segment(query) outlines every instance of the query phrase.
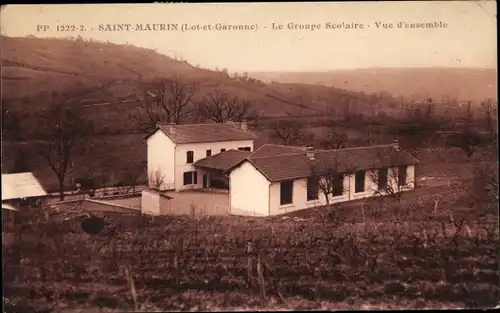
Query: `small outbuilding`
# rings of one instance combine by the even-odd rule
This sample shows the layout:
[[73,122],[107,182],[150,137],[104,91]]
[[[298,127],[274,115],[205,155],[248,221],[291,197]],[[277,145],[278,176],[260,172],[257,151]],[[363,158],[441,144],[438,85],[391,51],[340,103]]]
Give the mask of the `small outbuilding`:
[[26,172],[24,173],[20,173],[2,174],[2,212],[3,216],[2,231],[6,225],[8,227],[13,225],[16,214],[21,210],[38,209],[43,209],[48,194],[34,175],[30,172]]

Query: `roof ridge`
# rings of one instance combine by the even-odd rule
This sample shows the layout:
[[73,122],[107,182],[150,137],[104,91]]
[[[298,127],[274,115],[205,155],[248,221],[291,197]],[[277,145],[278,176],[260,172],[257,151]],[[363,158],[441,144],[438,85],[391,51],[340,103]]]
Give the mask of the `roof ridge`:
[[255,153],[261,149],[266,145],[267,145],[269,144],[264,144],[252,152],[251,152],[250,156],[251,155]]
[[[187,124],[174,124],[173,126],[177,128],[178,127],[195,127],[199,126],[218,125],[222,125],[227,127],[235,131],[241,132],[244,133],[250,133],[254,134],[252,130],[248,129],[249,130],[243,130],[237,127],[235,127],[234,123],[240,123],[238,122],[234,122],[233,124],[223,123],[207,123]],[[172,125],[166,124],[162,124],[162,125],[157,126],[161,128],[164,127],[169,127]]]
[[269,156],[261,156],[253,157],[250,155],[245,159],[259,159],[270,158],[274,158],[283,156],[300,155],[306,155],[301,152],[294,152],[292,153],[286,153]]
[[[338,149],[314,149],[315,153],[329,153],[339,151],[361,150],[366,149],[375,148],[388,147],[392,147],[392,144],[386,144],[384,145],[376,145],[368,146],[354,147]],[[252,155],[261,149],[264,145],[279,146],[285,147],[302,148],[306,148],[308,147],[296,146],[291,146],[275,144],[264,144],[256,150],[250,155],[247,157],[250,158],[258,159],[263,158],[269,158],[283,156],[302,154],[302,152],[298,152],[282,153],[276,155],[270,156],[260,156],[252,157]],[[405,150],[401,149],[399,150],[402,151],[406,152]]]
[[[316,152],[328,152],[339,151],[354,150],[358,150],[374,148],[387,147],[392,147],[392,144],[387,144],[383,145],[375,145],[367,146],[353,147],[338,149],[330,149],[316,150]],[[402,150],[401,148],[400,150]]]
[[304,146],[298,146],[292,145],[278,144],[270,143],[266,143],[261,146],[261,147],[266,145],[269,146],[273,146],[284,147],[291,148],[304,149],[308,147]]
[[[190,126],[207,125],[215,125],[219,124],[221,125],[226,123],[195,123],[193,124],[163,124],[159,125],[160,127],[167,126],[183,127]],[[228,125],[230,125],[229,123]]]
[[232,148],[230,149],[229,149],[214,155],[214,156],[216,155],[220,155],[228,152],[233,151],[240,153],[246,153],[250,151],[246,151]]
[[[253,151],[250,155],[250,156],[256,153],[262,149],[263,147],[267,146],[282,147],[291,148],[295,148],[300,149],[298,148],[303,148],[305,149],[306,147],[297,146],[293,146],[280,144],[269,143],[265,143],[262,145],[257,149]],[[278,154],[281,155],[283,154]],[[255,157],[258,158],[260,157]]]
[[[234,122],[232,123],[203,123],[185,124],[172,124],[174,125],[166,124],[162,124],[158,126],[161,127],[167,127],[171,126],[178,127],[186,127],[195,126],[214,125],[221,125],[230,126],[234,128],[235,126],[234,124],[239,123],[241,122]],[[239,129],[237,128],[235,128],[235,129]]]

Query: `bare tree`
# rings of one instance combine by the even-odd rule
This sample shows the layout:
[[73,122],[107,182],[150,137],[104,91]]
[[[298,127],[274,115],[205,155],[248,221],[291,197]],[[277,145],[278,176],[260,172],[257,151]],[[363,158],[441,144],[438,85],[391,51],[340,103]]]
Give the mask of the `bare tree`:
[[469,127],[471,125],[474,118],[472,110],[472,101],[468,101],[466,105],[465,116],[464,115],[465,122],[466,122]]
[[[86,148],[83,155],[83,158],[79,173],[85,177],[81,177],[90,180],[95,184],[95,188],[104,188],[108,187],[111,180],[111,176],[115,172],[112,170],[116,169],[116,162],[110,151],[110,146],[104,137],[93,137],[92,140],[86,141]],[[93,189],[88,191],[92,193],[96,191]]]
[[141,161],[138,165],[126,170],[123,175],[122,182],[125,186],[131,187],[133,195],[137,194],[136,193],[136,188],[139,182],[139,180],[141,176],[144,172],[146,168],[147,164],[146,161]]
[[65,180],[68,173],[74,171],[74,157],[76,153],[81,153],[85,150],[84,143],[93,130],[93,124],[89,121],[85,119],[80,109],[74,106],[65,105],[65,102],[60,103],[50,106],[44,113],[41,129],[46,139],[37,145],[37,153],[42,156],[57,177],[60,200],[64,200],[64,194]]
[[30,166],[28,158],[26,152],[23,148],[20,148],[16,158],[11,172],[14,173],[31,172],[32,170],[31,166]]
[[292,145],[297,144],[301,140],[305,133],[304,127],[299,121],[295,120],[277,120],[271,124],[272,136],[276,138],[286,145]]
[[224,123],[228,121],[234,121],[239,122],[243,120],[247,120],[256,114],[251,111],[251,102],[247,100],[242,100],[235,96],[231,96],[221,88],[217,88],[213,92],[209,92],[201,101],[198,107],[198,113],[202,119],[208,119],[213,121],[216,123]]
[[396,219],[403,219],[408,222],[408,226],[411,230],[412,224],[412,206],[406,206],[403,200],[405,194],[414,187],[414,181],[408,177],[408,167],[406,163],[400,162],[399,157],[396,155],[390,154],[388,159],[386,155],[383,157],[379,150],[377,153],[379,160],[379,166],[373,167],[368,173],[368,177],[371,183],[369,188],[375,195],[386,196],[398,202],[398,209],[395,213]]
[[[354,172],[354,169],[344,170],[346,171],[341,171],[337,160],[336,160],[326,167],[320,166],[314,162],[311,165],[311,174],[309,178],[311,185],[316,187],[318,191],[322,193],[325,198],[326,204],[329,205],[332,196],[339,196],[343,195],[346,190],[344,186],[344,178],[350,173]],[[310,190],[314,193],[316,191]]]
[[149,184],[151,187],[152,185],[154,189],[160,191],[165,181],[165,177],[163,173],[162,173],[160,169],[156,169],[158,170],[152,171],[149,174]]
[[454,147],[459,148],[466,153],[469,161],[470,159],[476,151],[477,147],[481,146],[484,142],[484,138],[478,132],[468,129],[459,133],[455,133],[450,135],[446,138],[445,147],[447,148]]
[[435,109],[435,105],[432,99],[433,98],[427,97],[426,100],[426,106],[425,117],[428,119],[432,119],[434,115]]
[[499,195],[499,181],[498,166],[496,161],[492,163],[487,163],[480,165],[476,166],[474,173],[472,184],[472,196],[478,204],[485,205],[495,204],[495,208],[498,203]]
[[396,166],[394,167],[388,167],[374,168],[370,170],[369,175],[370,180],[373,184],[370,189],[376,194],[383,196],[389,196],[399,202],[402,200],[404,192],[408,190],[410,186],[410,183],[407,178],[406,166]]
[[2,103],[1,125],[2,135],[2,139],[5,140],[14,139],[14,140],[18,139],[20,135],[21,125],[21,120],[19,116],[16,112],[12,110],[13,105],[10,100],[2,99],[1,104]]
[[340,132],[333,129],[330,129],[327,134],[324,140],[322,140],[322,146],[323,146],[329,149],[340,149],[345,148],[346,142],[347,144],[348,137],[347,133],[340,131]]
[[156,78],[150,83],[142,87],[143,97],[143,102],[141,106],[142,111],[146,114],[146,119],[140,121],[139,129],[144,132],[149,132],[155,128],[158,123],[164,124],[173,123],[179,124],[181,121],[194,112],[195,109],[192,100],[196,93],[196,89],[195,85],[183,82],[179,76],[172,78]]
[[482,102],[481,105],[482,111],[484,114],[484,116],[486,123],[487,130],[489,134],[489,141],[491,142],[493,141],[495,136],[494,133],[494,117],[496,104],[495,106],[492,100],[493,99],[486,99],[488,100]]

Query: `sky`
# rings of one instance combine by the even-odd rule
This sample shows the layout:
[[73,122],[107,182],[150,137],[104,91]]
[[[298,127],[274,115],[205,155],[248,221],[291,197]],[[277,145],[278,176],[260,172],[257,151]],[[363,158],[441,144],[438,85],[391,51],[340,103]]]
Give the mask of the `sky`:
[[[14,37],[33,35],[39,37],[56,37],[79,36],[117,43],[127,43],[142,47],[153,48],[164,54],[181,57],[192,64],[208,68],[226,68],[231,71],[318,71],[378,67],[428,67],[432,66],[497,68],[496,1],[416,1],[410,2],[264,3],[196,4],[85,4],[63,5],[10,5],[1,7],[1,34]],[[182,31],[182,24],[202,28],[205,24],[215,27],[217,23],[228,25],[252,25],[254,30],[225,31],[221,30],[196,30]],[[446,23],[447,27],[424,29],[398,28],[400,22],[413,23]],[[137,24],[145,28],[147,24],[177,24],[178,30],[139,30]],[[342,24],[363,24],[364,29],[332,29],[327,26]],[[98,27],[113,27],[118,24],[130,24],[129,30],[105,31]],[[315,25],[313,29],[294,30],[288,28],[290,23],[294,25]],[[67,30],[74,25],[76,31],[58,31],[57,27]]]

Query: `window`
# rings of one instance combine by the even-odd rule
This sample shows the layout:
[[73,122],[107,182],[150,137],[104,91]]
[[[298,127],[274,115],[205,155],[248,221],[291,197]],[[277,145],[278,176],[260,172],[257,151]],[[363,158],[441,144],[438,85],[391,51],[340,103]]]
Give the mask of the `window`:
[[311,177],[307,179],[307,201],[316,200],[319,198],[318,181],[319,180],[315,177]]
[[291,181],[282,181],[280,184],[280,205],[291,204],[293,201],[293,180],[289,180]]
[[193,163],[194,159],[194,152],[192,151],[187,151],[186,158],[186,163],[190,164]]
[[188,172],[184,172],[183,177],[183,185],[186,185],[197,184],[197,171],[190,171]]
[[220,151],[221,153],[226,151],[226,149],[221,149]]
[[407,183],[407,167],[405,166],[402,166],[398,167],[398,185],[401,186],[405,186]]
[[364,192],[365,188],[365,172],[363,171],[357,171],[355,174],[355,193],[357,193]]
[[239,147],[238,150],[245,151],[251,151],[251,148],[249,147]]
[[386,189],[388,181],[388,169],[386,168],[382,168],[378,170],[378,176],[377,174],[378,182],[378,190],[382,190]]
[[212,156],[211,155],[212,153],[211,149],[207,149],[206,152],[206,157]]
[[344,192],[343,181],[344,176],[340,174],[340,175],[334,178],[333,182],[333,186],[332,195],[335,196],[342,196]]
[[192,172],[184,172],[183,177],[183,185],[188,185],[192,184],[193,180],[193,177]]

